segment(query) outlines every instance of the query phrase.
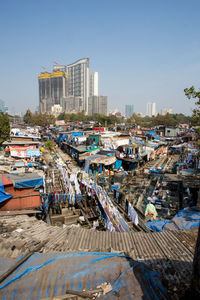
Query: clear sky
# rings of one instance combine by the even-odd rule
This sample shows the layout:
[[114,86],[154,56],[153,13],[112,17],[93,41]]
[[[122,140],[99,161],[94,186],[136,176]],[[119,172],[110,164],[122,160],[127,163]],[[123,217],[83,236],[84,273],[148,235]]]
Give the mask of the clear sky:
[[146,112],[146,103],[150,101],[156,101],[158,111],[163,107],[174,108],[175,112],[190,114],[193,106],[184,96],[184,88],[193,85],[200,88],[200,20],[199,16],[200,8],[200,1],[170,0],[120,0],[31,0],[0,0],[0,99],[4,100],[10,109],[16,112],[25,111],[28,107],[33,110],[38,106],[38,85],[37,76],[42,70],[41,65],[52,69],[53,62],[57,61],[61,64],[69,64],[81,58],[90,57],[90,70],[99,72],[99,84],[100,94],[108,96],[109,109],[117,108],[123,111],[125,104],[134,104],[135,111]]

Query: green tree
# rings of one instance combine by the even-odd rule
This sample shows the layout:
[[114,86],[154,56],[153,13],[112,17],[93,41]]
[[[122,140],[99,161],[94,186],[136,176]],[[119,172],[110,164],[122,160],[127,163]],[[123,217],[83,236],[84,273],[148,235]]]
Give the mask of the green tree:
[[36,125],[41,126],[43,127],[51,125],[49,124],[54,124],[55,122],[55,117],[53,115],[45,114],[40,114],[36,113],[32,115],[31,125]]
[[61,113],[57,118],[57,120],[65,120],[65,116],[66,114],[65,113]]
[[152,118],[152,125],[155,126],[159,125],[170,126],[176,126],[177,124],[177,122],[173,116],[174,115],[169,114],[163,115],[158,114],[157,116],[153,117]]
[[[192,99],[195,100],[195,109],[193,111],[192,120],[191,120],[194,126],[195,124],[195,126],[199,127],[200,125],[200,91],[196,91],[194,86],[189,87],[191,88],[186,88],[184,91],[188,99]],[[200,131],[197,127],[197,131],[198,135],[200,135]]]
[[31,124],[32,116],[32,114],[29,108],[26,113],[27,114],[25,114],[23,119],[26,124]]
[[8,114],[6,114],[0,111],[0,143],[1,143],[8,139],[10,135],[10,126]]
[[24,116],[24,122],[29,125],[33,126],[38,125],[36,126],[41,126],[43,127],[48,126],[55,123],[55,117],[53,115],[45,114],[40,114],[38,113],[32,114],[29,109],[28,109],[25,115]]
[[45,144],[46,148],[50,150],[54,149],[53,148],[53,141],[52,140],[48,140]]

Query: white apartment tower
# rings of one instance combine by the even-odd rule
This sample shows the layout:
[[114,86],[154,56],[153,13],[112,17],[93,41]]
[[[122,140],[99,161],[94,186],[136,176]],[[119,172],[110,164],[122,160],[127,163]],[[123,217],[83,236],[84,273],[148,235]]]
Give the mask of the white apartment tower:
[[98,84],[98,72],[90,72],[90,87],[89,96],[97,96],[99,95]]
[[72,96],[81,98],[83,102],[83,107],[85,112],[88,113],[88,107],[89,87],[89,58],[84,58],[77,61],[72,64],[66,66],[66,72],[69,76],[68,79],[67,96]]
[[154,102],[150,102],[148,103],[147,104],[147,108],[146,115],[150,117],[155,116],[156,116],[156,103]]
[[107,115],[107,96],[103,96],[99,95],[101,96],[90,96],[88,100],[88,115],[92,115],[96,114]]

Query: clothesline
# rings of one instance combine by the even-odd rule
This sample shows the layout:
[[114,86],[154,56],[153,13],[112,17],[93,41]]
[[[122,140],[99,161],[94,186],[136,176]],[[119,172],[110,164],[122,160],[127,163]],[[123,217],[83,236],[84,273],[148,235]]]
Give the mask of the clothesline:
[[105,218],[106,228],[110,231],[126,232],[130,231],[130,229],[128,225],[110,199],[107,194],[105,190],[103,190],[101,186],[98,185],[91,180],[88,182],[84,179],[82,182],[83,184],[91,189],[91,191],[95,192],[96,195],[104,211],[106,216]]
[[66,193],[62,194],[58,193],[44,193],[43,192],[42,197],[45,202],[48,199],[49,204],[51,201],[52,203],[53,204],[57,203],[60,204],[62,203],[65,204],[68,202],[70,204],[74,204],[79,201],[83,200],[83,196],[80,194],[72,194]]

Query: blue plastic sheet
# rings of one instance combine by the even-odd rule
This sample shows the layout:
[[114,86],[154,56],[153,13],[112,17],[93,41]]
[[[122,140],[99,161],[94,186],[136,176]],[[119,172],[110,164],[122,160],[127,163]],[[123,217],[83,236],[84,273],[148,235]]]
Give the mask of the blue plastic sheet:
[[145,224],[151,229],[157,232],[162,232],[164,228],[164,226],[170,222],[169,220],[160,220],[156,221],[150,221]]
[[74,132],[73,134],[72,132],[72,137],[78,137],[83,136],[83,133],[81,132]]
[[159,173],[159,171],[154,169],[151,169],[150,168],[149,173]]
[[177,230],[190,229],[199,226],[200,222],[200,211],[194,208],[186,208],[182,210],[181,210],[176,214],[172,220],[165,220],[151,221],[146,223],[147,226],[152,230],[160,232],[164,230]]
[[5,201],[13,197],[12,196],[12,195],[5,192],[4,186],[2,180],[2,176],[0,173],[0,203]]
[[110,189],[111,191],[116,190],[120,189],[119,188],[119,185],[115,185],[113,184]]
[[122,160],[116,160],[115,163],[115,167],[113,167],[117,170],[119,170],[120,169],[122,164]]
[[61,143],[63,141],[68,139],[68,134],[65,134],[61,133],[59,137],[59,142]]
[[19,188],[28,188],[32,187],[41,186],[43,185],[43,178],[38,178],[34,179],[24,180],[14,181],[14,187]]
[[[67,289],[78,291],[94,289],[102,283],[109,282],[113,289],[107,294],[101,297],[101,299],[133,299],[133,297],[139,299],[167,299],[166,293],[161,282],[160,275],[149,268],[143,263],[134,261],[128,256],[115,253],[67,253],[65,254],[34,254],[7,278],[1,283],[0,290],[1,299],[39,299],[47,297],[52,297],[56,295],[63,295]],[[9,267],[9,262],[0,258],[0,266],[4,268],[4,273]]]
[[155,131],[150,130],[149,133],[151,135],[155,135],[156,134]]

